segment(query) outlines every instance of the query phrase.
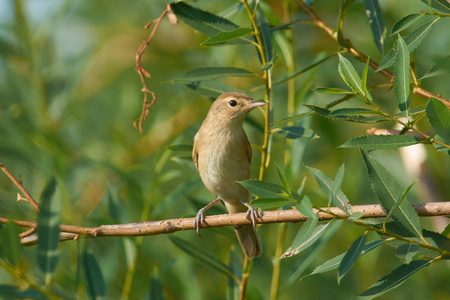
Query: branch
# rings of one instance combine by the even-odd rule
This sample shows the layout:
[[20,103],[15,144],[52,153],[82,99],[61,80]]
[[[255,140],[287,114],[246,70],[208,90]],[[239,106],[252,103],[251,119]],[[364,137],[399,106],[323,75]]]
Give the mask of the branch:
[[21,182],[22,181],[17,180],[14,176],[6,167],[1,161],[0,163],[0,168],[10,179],[19,189],[24,194],[26,198],[21,197],[19,193],[18,194],[17,201],[23,200],[27,201],[35,208],[37,212],[40,212],[39,206],[33,198],[23,186]]
[[[296,0],[297,4],[310,16],[313,20],[314,25],[318,27],[324,31],[334,40],[338,42],[337,36],[334,30],[330,27],[322,20],[301,0]],[[434,94],[420,87],[415,83],[412,89],[412,93],[419,95],[428,99],[432,97],[439,100],[450,109],[450,100],[446,99],[439,95]],[[366,62],[369,60],[369,64],[373,69],[377,70],[380,66],[376,62],[370,59],[360,51],[354,47],[350,47],[346,49],[354,56],[360,59],[361,61]],[[389,78],[392,82],[393,80],[394,74],[386,69],[384,69],[378,72]]]
[[[60,225],[61,237],[62,240],[73,239],[78,239],[80,235],[84,237],[125,236],[144,236],[173,233],[177,231],[190,230],[194,230],[193,222],[194,218],[167,219],[166,220],[110,225],[102,225],[98,227],[84,227],[68,225]],[[262,224],[292,222],[304,222],[308,218],[294,209],[289,210],[269,211],[263,212],[262,219],[257,220],[257,224]],[[251,221],[245,218],[246,213],[239,213],[235,214],[225,214],[206,217],[205,224],[200,225],[202,228],[251,224]],[[450,201],[448,202],[437,202],[414,204],[413,206],[420,217],[437,216],[450,216]],[[388,215],[381,205],[374,204],[372,205],[358,205],[352,206],[352,212],[361,214],[363,218],[382,218]],[[335,207],[331,207],[329,211],[333,214],[315,211],[319,213],[319,220],[330,220],[336,217],[332,214],[342,217],[348,217],[348,215]],[[0,223],[4,224],[11,221],[20,226],[31,228],[36,228],[38,223],[20,220],[11,220],[0,217]],[[34,244],[37,240],[37,236],[33,234],[27,237],[23,237],[21,241],[25,245]],[[328,210],[328,207],[321,210]]]

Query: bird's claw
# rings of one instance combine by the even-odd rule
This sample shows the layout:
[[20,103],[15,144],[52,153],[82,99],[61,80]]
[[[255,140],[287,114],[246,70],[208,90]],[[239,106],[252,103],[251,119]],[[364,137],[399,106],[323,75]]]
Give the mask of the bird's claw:
[[246,215],[246,219],[247,219],[251,221],[253,226],[255,230],[256,228],[257,217],[258,218],[262,219],[262,214],[258,212],[255,208],[251,207],[250,204],[242,200],[240,202],[248,208]]
[[194,220],[193,224],[194,228],[197,232],[198,236],[201,237],[200,232],[200,228],[205,222],[205,209],[203,208],[199,210]]

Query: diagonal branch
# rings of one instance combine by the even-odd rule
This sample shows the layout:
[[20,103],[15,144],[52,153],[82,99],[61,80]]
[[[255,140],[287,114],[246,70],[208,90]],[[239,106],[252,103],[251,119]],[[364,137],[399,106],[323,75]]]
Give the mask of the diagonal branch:
[[[81,236],[91,238],[95,237],[114,236],[144,236],[173,233],[178,231],[191,230],[196,229],[193,225],[194,218],[181,218],[156,221],[110,225],[102,225],[98,227],[84,227],[69,225],[60,225],[61,237],[62,240],[73,239],[77,239]],[[289,210],[267,211],[263,213],[263,217],[256,223],[261,224],[293,222],[304,222],[308,218],[294,209]],[[246,213],[239,213],[235,214],[227,214],[207,216],[202,228],[210,227],[231,226],[251,224],[251,221],[245,218]],[[450,202],[432,202],[428,203],[422,203],[413,205],[418,215],[422,217],[437,216],[450,216]],[[352,206],[352,212],[361,214],[363,218],[385,218],[387,214],[381,205],[374,204],[372,205],[358,205]],[[347,217],[349,216],[336,207],[330,207],[331,214],[323,212],[319,212],[319,220],[330,220],[336,217],[334,216]],[[22,227],[36,228],[38,223],[20,220],[11,220],[0,217],[0,223],[7,223],[11,221]],[[37,236],[32,235],[22,239],[22,244],[34,244],[37,240]],[[328,207],[320,210],[328,211]]]

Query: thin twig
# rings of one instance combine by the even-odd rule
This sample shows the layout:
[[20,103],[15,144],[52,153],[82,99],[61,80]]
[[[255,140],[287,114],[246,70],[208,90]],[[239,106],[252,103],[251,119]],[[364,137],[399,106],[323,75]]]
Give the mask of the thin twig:
[[10,179],[19,189],[25,196],[26,198],[21,197],[19,193],[18,200],[24,200],[28,202],[35,208],[37,212],[40,212],[39,206],[33,198],[23,186],[23,184],[18,180],[12,174],[1,161],[0,164],[0,168]]

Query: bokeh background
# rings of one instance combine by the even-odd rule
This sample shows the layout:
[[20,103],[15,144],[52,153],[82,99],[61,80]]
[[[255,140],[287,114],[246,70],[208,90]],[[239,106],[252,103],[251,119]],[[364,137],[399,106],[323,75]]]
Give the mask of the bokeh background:
[[[182,23],[172,24],[164,20],[141,62],[153,77],[146,82],[158,98],[143,126],[142,135],[133,126],[133,121],[139,117],[143,98],[141,81],[134,69],[136,52],[149,33],[143,26],[158,17],[165,7],[164,1],[112,1],[0,0],[0,159],[16,176],[20,175],[24,185],[37,200],[50,176],[57,178],[62,208],[60,223],[87,226],[195,216],[197,210],[214,198],[203,186],[187,151],[167,150],[170,145],[191,144],[212,100],[173,80],[195,67],[210,66],[235,66],[258,72],[260,68],[255,49],[249,46],[199,47],[207,37]],[[97,238],[80,242],[68,241],[60,244],[60,258],[53,281],[55,289],[70,297],[80,296],[76,257],[83,242],[92,248],[107,285],[107,294],[112,300],[121,297],[129,266],[136,266],[129,295],[130,299],[138,299],[148,295],[153,277],[161,281],[167,299],[225,299],[227,285],[225,276],[200,264],[173,245],[165,235],[142,238]],[[346,299],[359,294],[400,263],[393,249],[383,246],[360,259],[338,286],[335,272],[299,279],[313,270],[315,266],[347,250],[364,229],[348,224],[339,224],[327,242],[310,252],[282,261],[281,289],[279,299]],[[326,198],[303,166],[313,166],[333,178],[341,164],[345,162],[346,172],[342,188],[353,204],[377,203],[368,183],[359,151],[336,148],[353,137],[362,135],[372,126],[326,120],[317,116],[299,122],[317,133],[321,139],[296,141],[289,170],[291,180],[297,188],[306,176],[305,192],[317,205],[326,205]],[[422,151],[427,181],[416,183],[409,198],[412,202],[449,200],[450,165],[448,156],[427,145]],[[449,264],[434,264],[413,276],[398,289],[380,298],[385,299],[447,299],[450,292],[448,281]],[[338,97],[311,92],[316,87],[346,87],[337,72],[337,56],[295,79],[295,102],[297,112],[307,111],[303,103],[325,105]],[[300,70],[319,58],[338,50],[338,45],[317,28],[302,22],[291,26],[295,71]],[[255,260],[249,283],[249,299],[268,299],[273,258],[278,224],[262,226],[259,230],[263,243],[263,256]],[[412,57],[418,74],[423,75],[450,52],[449,19],[438,22]],[[376,61],[382,59],[373,41],[362,0],[350,6],[344,22],[344,33],[356,47]],[[193,231],[174,233],[210,251],[226,263],[230,254],[230,245],[237,243],[232,228],[202,230],[201,240]],[[36,213],[26,201],[15,202],[17,190],[6,176],[0,174],[0,217],[36,221]],[[409,156],[402,156],[398,150],[385,150],[375,154],[406,187],[420,176],[406,168],[422,160]],[[379,1],[388,33],[397,20],[426,7],[421,1]],[[229,78],[226,83],[258,99],[263,97],[261,82],[255,78]],[[339,7],[338,1],[315,1],[312,8],[332,27],[336,26]],[[274,120],[286,117],[287,83],[273,86]],[[274,138],[271,163],[266,180],[277,182],[275,165],[284,166],[285,142]],[[449,74],[423,80],[422,87],[450,99]],[[256,110],[245,125],[252,144],[262,143],[262,114]],[[22,248],[20,270],[28,275],[36,272],[35,245]],[[396,112],[394,91],[384,88],[373,92],[374,98],[389,112]],[[219,14],[235,1],[192,1],[192,5]],[[27,283],[0,268],[0,283],[27,288]],[[267,1],[273,15],[270,21],[286,17],[282,1]],[[289,71],[281,57],[274,68],[274,80],[281,78]],[[442,230],[446,220],[421,219],[430,230]],[[301,225],[288,223],[285,244],[287,248]],[[370,71],[369,86],[388,83],[386,77]],[[249,28],[245,13],[241,12],[229,19]],[[411,94],[412,107],[423,107],[428,100]],[[292,18],[308,19],[293,3]],[[260,155],[254,150],[254,177],[258,170]],[[386,50],[390,49],[395,38],[387,37]],[[419,125],[425,130],[432,129],[424,119]],[[352,59],[356,68],[361,71],[364,65]],[[376,126],[390,129],[394,124],[384,123]],[[219,207],[207,214],[221,213]]]

